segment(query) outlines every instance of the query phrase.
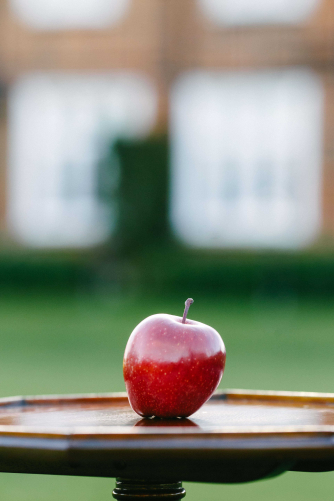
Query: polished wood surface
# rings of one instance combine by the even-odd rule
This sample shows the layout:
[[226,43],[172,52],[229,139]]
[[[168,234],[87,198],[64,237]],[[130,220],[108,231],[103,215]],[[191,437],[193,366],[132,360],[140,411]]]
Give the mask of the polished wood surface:
[[163,420],[157,419],[143,419],[132,411],[125,394],[62,396],[0,399],[0,471],[83,475],[154,479],[220,482],[236,482],[252,480],[278,474],[287,470],[317,471],[334,470],[334,394],[263,392],[233,390],[225,392],[218,392],[197,412],[188,419]]
[[149,427],[149,430],[139,430],[144,433],[163,433],[168,430],[152,430],[152,427],[171,427],[173,433],[188,433],[187,428],[202,433],[216,432],[227,433],[236,432],[253,433],[257,431],[264,433],[271,431],[283,432],[300,431],[334,431],[334,394],[327,395],[295,393],[230,391],[225,393],[218,392],[198,411],[188,419],[165,420],[161,419],[143,419],[131,410],[126,394],[58,397],[40,397],[21,399],[0,399],[0,432],[39,434],[61,434],[75,433],[97,434],[137,433],[136,427]]

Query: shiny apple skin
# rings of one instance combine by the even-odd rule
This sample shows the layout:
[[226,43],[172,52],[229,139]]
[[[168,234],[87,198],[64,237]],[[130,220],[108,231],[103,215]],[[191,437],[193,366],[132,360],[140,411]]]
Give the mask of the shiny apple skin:
[[216,330],[209,326],[189,319],[183,325],[181,317],[165,314],[157,314],[146,318],[134,329],[128,341],[125,351],[123,366],[123,371],[128,397],[133,410],[141,416],[146,417],[152,416],[165,418],[188,417],[199,409],[210,397],[220,383],[224,371],[226,356],[226,351],[222,339]]

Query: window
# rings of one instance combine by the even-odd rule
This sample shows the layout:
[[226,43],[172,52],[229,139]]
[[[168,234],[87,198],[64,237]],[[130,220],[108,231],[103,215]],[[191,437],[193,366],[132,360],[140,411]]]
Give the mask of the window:
[[308,18],[319,4],[319,0],[198,0],[201,8],[208,18],[215,23],[225,25],[240,25],[263,24],[292,24],[302,22]]
[[315,239],[321,227],[321,189],[323,98],[322,83],[315,73],[304,69],[288,69],[275,71],[251,72],[191,73],[181,77],[173,89],[171,100],[172,168],[171,217],[174,230],[181,240],[196,247],[219,248],[299,248],[307,245]]
[[56,30],[82,28],[84,29],[89,28],[94,29],[107,27],[116,23],[124,16],[129,6],[130,0],[10,0],[12,8],[16,15],[25,23],[35,29],[46,30]]
[[[9,98],[9,169],[8,224],[15,237],[23,244],[36,247],[78,247],[94,245],[104,241],[110,234],[115,224],[116,208],[99,197],[98,176],[98,167],[107,156],[111,143],[118,137],[144,137],[154,124],[156,113],[156,96],[148,80],[134,74],[114,74],[95,76],[73,76],[57,74],[35,74],[23,78],[14,85]],[[116,162],[110,176],[115,183],[117,179],[117,167]]]

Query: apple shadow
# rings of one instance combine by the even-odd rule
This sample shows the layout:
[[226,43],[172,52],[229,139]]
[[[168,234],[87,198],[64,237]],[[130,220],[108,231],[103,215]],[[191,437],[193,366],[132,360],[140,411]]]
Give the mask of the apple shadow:
[[181,418],[169,419],[159,418],[153,417],[155,418],[143,418],[137,422],[134,426],[137,427],[200,427],[196,423],[191,420],[187,418]]

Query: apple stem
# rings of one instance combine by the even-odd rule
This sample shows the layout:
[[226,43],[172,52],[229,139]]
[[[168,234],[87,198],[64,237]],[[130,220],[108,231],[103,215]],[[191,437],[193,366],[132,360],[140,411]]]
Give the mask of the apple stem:
[[188,312],[190,306],[194,301],[192,298],[188,298],[185,302],[185,307],[183,315],[182,322],[184,325],[186,322],[186,320]]

